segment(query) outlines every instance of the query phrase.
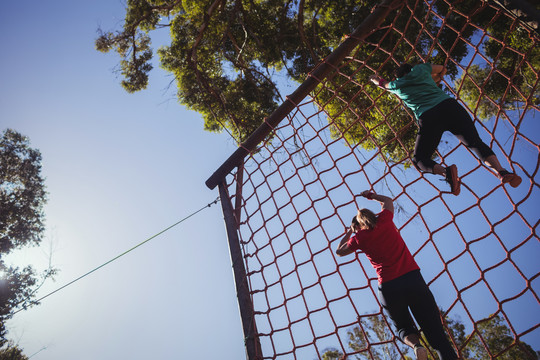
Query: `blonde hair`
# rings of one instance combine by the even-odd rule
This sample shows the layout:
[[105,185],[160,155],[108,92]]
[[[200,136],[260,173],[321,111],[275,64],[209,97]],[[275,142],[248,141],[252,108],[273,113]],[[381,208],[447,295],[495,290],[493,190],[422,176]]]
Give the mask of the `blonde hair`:
[[365,209],[359,209],[356,216],[356,220],[361,228],[373,229],[376,225],[377,219],[377,217],[371,210],[363,208]]

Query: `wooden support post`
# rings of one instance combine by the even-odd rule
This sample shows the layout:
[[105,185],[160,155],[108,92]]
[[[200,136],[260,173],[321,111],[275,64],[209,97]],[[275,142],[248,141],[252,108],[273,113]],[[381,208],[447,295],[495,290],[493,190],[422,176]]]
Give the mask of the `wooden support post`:
[[246,356],[247,360],[258,360],[262,359],[262,353],[256,327],[253,303],[249,292],[249,288],[238,234],[238,225],[235,219],[234,210],[225,184],[222,181],[218,186],[227,234],[232,265],[234,278],[242,324],[246,350]]

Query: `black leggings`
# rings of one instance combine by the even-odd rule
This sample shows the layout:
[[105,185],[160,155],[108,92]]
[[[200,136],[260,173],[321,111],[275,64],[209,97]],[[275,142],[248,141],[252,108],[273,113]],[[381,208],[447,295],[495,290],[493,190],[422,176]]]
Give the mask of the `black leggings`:
[[412,334],[419,334],[409,311],[409,307],[431,347],[437,351],[441,360],[456,360],[457,356],[452,346],[447,337],[441,321],[439,309],[431,292],[425,282],[419,270],[415,270],[390,281],[382,283],[379,287],[379,298],[384,308],[389,315],[398,333],[399,338],[403,341],[406,336]]
[[489,155],[494,155],[493,151],[481,140],[478,133],[468,112],[454,99],[447,99],[430,109],[420,116],[419,121],[420,126],[416,140],[413,159],[412,160],[417,169],[426,172],[432,172],[434,166],[436,162],[432,160],[432,156],[436,149],[441,139],[442,135],[445,131],[450,131],[465,145],[477,154],[483,162]]

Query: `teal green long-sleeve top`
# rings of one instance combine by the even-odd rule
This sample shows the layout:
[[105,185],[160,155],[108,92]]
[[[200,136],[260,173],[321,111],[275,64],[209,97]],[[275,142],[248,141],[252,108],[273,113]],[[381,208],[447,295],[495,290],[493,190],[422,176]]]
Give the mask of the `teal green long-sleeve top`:
[[415,65],[408,74],[386,84],[386,89],[399,97],[404,102],[406,106],[412,110],[417,120],[428,110],[434,107],[443,101],[451,97],[439,88],[431,76],[432,66],[429,62],[423,64]]

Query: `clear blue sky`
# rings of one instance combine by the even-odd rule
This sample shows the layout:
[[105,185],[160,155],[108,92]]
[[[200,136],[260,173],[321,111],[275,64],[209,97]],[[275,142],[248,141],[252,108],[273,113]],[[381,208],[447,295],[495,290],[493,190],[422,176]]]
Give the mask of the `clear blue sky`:
[[[156,66],[151,76],[149,90],[134,94],[127,94],[119,84],[120,79],[112,71],[118,60],[113,54],[103,54],[93,50],[97,27],[110,30],[122,25],[124,4],[119,0],[75,1],[68,0],[40,1],[0,1],[0,37],[3,48],[0,72],[0,129],[12,128],[29,137],[32,147],[39,149],[43,157],[43,173],[49,193],[49,201],[45,209],[47,232],[41,248],[20,252],[10,259],[20,266],[31,263],[40,271],[46,268],[50,253],[53,265],[60,270],[55,282],[47,282],[38,294],[43,295],[101,264],[214,200],[219,194],[206,188],[204,182],[236,147],[227,134],[206,133],[199,115],[180,106],[175,99],[175,89],[168,86],[172,78]],[[41,305],[20,313],[8,322],[9,334],[33,360],[102,359],[182,359],[208,358],[213,349],[219,349],[219,359],[240,359],[244,357],[242,333],[220,204],[208,209],[110,265],[44,300]]]

